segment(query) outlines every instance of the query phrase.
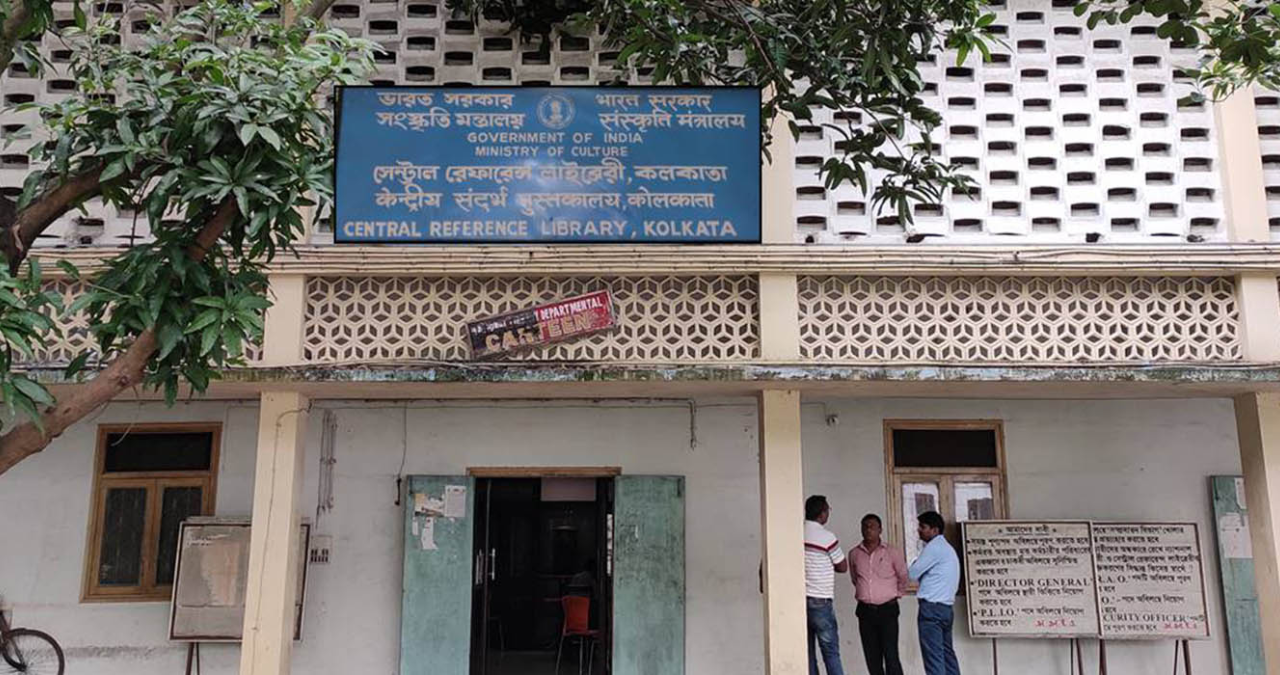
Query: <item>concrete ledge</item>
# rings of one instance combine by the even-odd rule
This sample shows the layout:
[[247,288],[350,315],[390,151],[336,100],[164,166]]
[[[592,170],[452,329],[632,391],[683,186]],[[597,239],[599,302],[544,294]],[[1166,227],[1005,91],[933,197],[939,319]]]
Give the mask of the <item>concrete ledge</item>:
[[[323,276],[518,276],[541,275],[574,276],[749,274],[768,272],[805,275],[934,276],[1001,275],[1228,276],[1243,272],[1280,272],[1280,246],[1268,244],[1233,244],[1207,243],[1059,245],[941,245],[923,244],[888,246],[767,244],[763,245],[598,245],[382,246],[310,245],[297,247],[296,254],[283,253],[272,263],[271,272]],[[91,248],[76,249],[38,249],[37,253],[51,277],[61,274],[53,263],[61,259],[71,260],[87,272],[100,267],[102,259],[119,254],[119,249]]]
[[[742,395],[783,386],[813,395],[868,396],[1098,398],[1222,397],[1257,391],[1280,391],[1280,363],[1108,365],[1087,366],[898,364],[892,365],[734,364],[629,364],[508,362],[500,363],[453,363],[407,362],[390,364],[300,365],[233,369],[224,373],[224,380],[211,384],[208,396],[216,398],[252,397],[263,391],[297,390],[315,398],[558,398],[683,397],[698,395]],[[58,370],[32,370],[33,376],[57,389],[69,386]],[[154,394],[143,392],[139,398],[155,398]]]

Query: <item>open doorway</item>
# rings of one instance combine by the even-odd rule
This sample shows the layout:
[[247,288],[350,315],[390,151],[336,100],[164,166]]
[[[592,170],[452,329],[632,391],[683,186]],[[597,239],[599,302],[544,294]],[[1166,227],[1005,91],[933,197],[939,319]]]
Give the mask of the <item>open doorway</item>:
[[471,643],[471,675],[550,675],[560,673],[608,675],[611,662],[613,477],[528,475],[517,477],[477,477]]

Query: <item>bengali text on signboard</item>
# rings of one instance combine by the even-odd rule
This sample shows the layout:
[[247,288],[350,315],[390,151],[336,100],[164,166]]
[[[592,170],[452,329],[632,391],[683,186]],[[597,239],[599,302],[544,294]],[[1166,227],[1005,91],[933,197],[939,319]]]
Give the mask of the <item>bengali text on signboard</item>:
[[1194,523],[1108,523],[1085,521],[971,521],[963,524],[965,579],[971,636],[978,637],[1101,638],[1105,639],[1208,638],[1209,634],[1198,529]]
[[1036,523],[991,521],[964,523],[964,542],[970,630],[974,637],[1050,636],[1059,637],[1097,636],[1098,616],[1091,549],[1091,531],[1089,522],[1054,522]]
[[610,87],[469,88],[347,87],[340,89],[337,151],[335,240],[339,242],[461,243],[590,242],[742,243],[760,240],[760,91],[746,88]]
[[1195,523],[1099,523],[1094,525],[1095,553],[1102,637],[1115,639],[1157,637],[1202,638],[1209,636],[1198,529]]

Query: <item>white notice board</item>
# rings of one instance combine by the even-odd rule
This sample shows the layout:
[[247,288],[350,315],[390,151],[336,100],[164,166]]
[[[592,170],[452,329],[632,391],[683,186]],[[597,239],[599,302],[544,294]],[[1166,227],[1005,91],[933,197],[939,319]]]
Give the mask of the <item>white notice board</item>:
[[975,637],[1095,637],[1100,630],[1093,566],[1091,526],[1088,521],[1037,522],[971,521],[963,523],[963,532],[970,634]]
[[[178,549],[170,617],[169,639],[179,641],[216,642],[239,642],[242,637],[247,586],[250,537],[250,522],[245,518],[193,517],[182,522],[179,527]],[[299,535],[298,586],[295,601],[294,639],[300,639],[306,583],[310,530],[310,523],[303,522]]]
[[964,523],[962,533],[970,631],[972,637],[998,637],[1138,639],[1205,639],[1210,636],[1198,526],[1194,523],[1107,523],[1084,521],[971,521]]
[[1193,523],[1095,523],[1094,528],[1095,561],[1101,613],[1101,637],[1108,639],[1175,638],[1188,639],[1207,639],[1209,634],[1202,560],[1197,525]]

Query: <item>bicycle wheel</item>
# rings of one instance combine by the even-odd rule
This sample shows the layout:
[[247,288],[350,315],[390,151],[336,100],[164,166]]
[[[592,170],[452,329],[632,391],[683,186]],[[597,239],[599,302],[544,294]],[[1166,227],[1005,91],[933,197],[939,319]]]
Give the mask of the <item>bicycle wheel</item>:
[[24,675],[63,675],[65,663],[62,649],[52,637],[42,631],[19,628],[9,632],[0,652],[7,670],[0,670],[4,673],[20,673]]

